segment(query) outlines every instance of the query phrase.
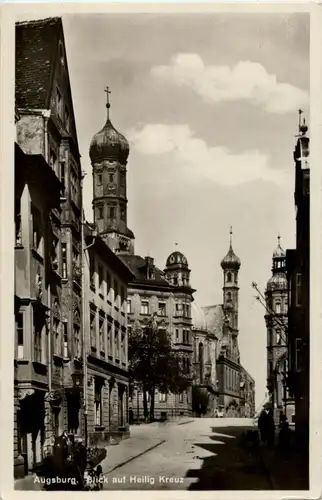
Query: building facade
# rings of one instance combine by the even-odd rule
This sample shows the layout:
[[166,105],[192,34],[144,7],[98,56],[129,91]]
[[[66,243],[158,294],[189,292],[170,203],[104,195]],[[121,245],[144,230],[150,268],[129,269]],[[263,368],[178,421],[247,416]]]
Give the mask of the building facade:
[[128,340],[127,317],[127,289],[128,283],[133,277],[130,271],[100,237],[96,236],[90,225],[86,225],[85,250],[88,257],[88,266],[84,266],[89,272],[85,279],[86,293],[84,322],[86,335],[86,355],[87,369],[86,378],[87,440],[89,445],[108,443],[112,437],[116,439],[129,435],[128,400],[129,389],[128,376]]
[[253,418],[255,415],[255,382],[253,378],[242,366],[240,374],[240,417],[249,418]]
[[[175,251],[167,259],[166,268],[164,272],[155,266],[153,258],[149,257],[143,258],[136,255],[121,255],[122,259],[134,273],[135,279],[129,284],[128,295],[128,322],[130,331],[138,325],[144,326],[155,313],[157,327],[170,333],[173,347],[179,353],[182,363],[183,372],[189,380],[192,376],[192,368],[193,354],[191,306],[194,291],[190,286],[190,272],[186,258],[182,253]],[[154,404],[154,418],[159,419],[167,419],[191,414],[191,386],[180,394],[167,393],[167,394],[156,393]],[[135,421],[144,420],[143,395],[141,391],[134,390],[131,396],[131,418]]]
[[[61,186],[60,207],[53,208],[50,212],[48,220],[44,221],[41,211],[33,207],[31,215],[36,232],[46,223],[51,236],[48,245],[49,263],[46,270],[46,278],[50,284],[47,306],[49,310],[48,338],[49,352],[46,360],[47,392],[44,403],[50,408],[46,414],[46,433],[52,435],[46,440],[45,447],[49,452],[53,437],[64,430],[81,434],[83,420],[81,416],[82,397],[77,382],[82,375],[83,367],[81,356],[81,320],[82,316],[81,303],[81,270],[80,266],[81,244],[81,168],[69,78],[62,22],[60,18],[49,19],[20,23],[16,23],[16,106],[18,119],[16,123],[17,142],[24,153],[32,158],[37,158],[48,165],[56,180]],[[38,354],[39,360],[43,355],[38,344]],[[50,188],[43,194],[49,196]],[[15,211],[19,213],[19,205]]]
[[287,336],[288,328],[287,324],[288,302],[288,290],[286,272],[286,253],[282,248],[280,244],[280,237],[278,237],[278,245],[273,254],[272,265],[272,276],[268,281],[265,293],[266,309],[265,319],[267,331],[267,386],[274,413],[275,420],[278,424],[279,419],[279,415],[282,410],[286,415],[290,423],[294,417],[294,403],[289,393],[286,383],[286,374],[288,370],[288,355]]
[[310,282],[309,276],[310,270],[310,179],[309,156],[309,138],[307,134],[308,128],[305,123],[300,123],[299,130],[300,134],[294,151],[295,169],[295,196],[296,218],[296,250],[287,250],[286,257],[288,288],[289,294],[288,301],[289,305],[288,316],[288,359],[289,363],[288,380],[288,386],[295,401],[295,428],[297,436],[297,442],[308,455],[309,447],[309,404],[310,382],[310,359],[309,355],[310,341],[310,331],[309,312],[310,296],[309,292]]
[[29,155],[24,153],[17,143],[15,146],[15,223],[16,231],[15,254],[15,322],[16,328],[15,339],[14,375],[14,477],[21,477],[26,474],[43,460],[45,443],[50,437],[50,429],[47,424],[51,414],[46,398],[49,389],[50,361],[52,357],[51,331],[50,327],[51,315],[51,289],[56,285],[51,272],[52,263],[51,252],[53,237],[50,215],[54,209],[58,214],[60,210],[61,184],[42,155]]
[[[213,332],[209,331],[203,310],[196,302],[192,302],[192,323],[193,351],[193,387],[198,389],[197,395],[200,392],[204,394],[208,401],[207,408],[203,415],[206,417],[212,417],[216,414],[218,407],[218,384],[216,367],[217,347],[217,337]],[[198,410],[195,407],[198,403],[193,401],[193,411]]]

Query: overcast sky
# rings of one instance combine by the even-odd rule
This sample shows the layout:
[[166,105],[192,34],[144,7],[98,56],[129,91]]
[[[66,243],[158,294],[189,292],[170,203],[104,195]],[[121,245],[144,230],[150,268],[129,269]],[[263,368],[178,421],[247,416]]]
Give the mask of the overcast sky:
[[195,299],[202,306],[221,303],[223,279],[220,262],[229,247],[229,227],[233,225],[233,246],[242,263],[240,272],[239,339],[242,363],[256,380],[256,405],[264,399],[266,382],[266,332],[263,308],[254,298],[251,282],[256,281],[263,292],[271,273],[272,256],[279,232],[284,249],[295,245],[294,179],[293,151],[296,140],[299,106],[308,114],[309,66],[309,16],[305,14],[151,14],[122,14],[63,16],[64,29],[74,108],[83,169],[87,172],[84,189],[84,203],[87,220],[92,220],[92,175],[88,151],[91,138],[105,123],[106,114],[104,89],[107,84],[111,91],[111,120],[114,126],[127,137],[130,143],[128,166],[128,225],[136,237],[135,250],[138,255],[153,255],[157,266],[163,269],[167,257],[178,243],[178,249],[186,255],[191,269],[191,285],[196,288]]

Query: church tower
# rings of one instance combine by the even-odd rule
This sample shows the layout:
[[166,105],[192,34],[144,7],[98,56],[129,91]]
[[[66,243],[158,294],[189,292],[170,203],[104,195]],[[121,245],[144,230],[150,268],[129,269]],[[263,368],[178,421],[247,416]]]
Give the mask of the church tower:
[[220,263],[223,270],[224,277],[223,296],[223,304],[225,316],[233,336],[237,337],[238,333],[238,294],[239,290],[238,283],[238,273],[240,268],[241,262],[239,258],[235,254],[232,247],[232,227],[230,230],[230,246],[227,254]]
[[93,172],[93,200],[94,222],[101,237],[115,253],[134,254],[134,234],[127,226],[127,207],[126,184],[127,161],[129,153],[129,144],[125,137],[116,130],[110,120],[110,107],[109,96],[110,92],[107,86],[106,91],[107,97],[107,119],[104,126],[93,138],[90,145],[89,155],[91,160]]

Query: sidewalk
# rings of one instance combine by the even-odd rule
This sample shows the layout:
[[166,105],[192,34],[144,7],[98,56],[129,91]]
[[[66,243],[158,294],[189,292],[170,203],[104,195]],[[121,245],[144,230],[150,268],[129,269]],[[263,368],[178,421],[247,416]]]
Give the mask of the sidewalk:
[[155,422],[131,426],[131,437],[122,441],[117,445],[111,445],[107,447],[107,456],[101,463],[103,474],[107,474],[122,466],[165,442],[167,435],[167,428],[170,426],[183,425],[194,421],[190,418],[181,418],[176,420],[172,420],[164,423]]
[[266,470],[274,490],[308,490],[309,488],[308,479],[309,475],[308,471],[309,467],[306,459],[292,448],[289,452],[284,454],[276,447],[270,449],[262,445],[260,453],[261,459]]

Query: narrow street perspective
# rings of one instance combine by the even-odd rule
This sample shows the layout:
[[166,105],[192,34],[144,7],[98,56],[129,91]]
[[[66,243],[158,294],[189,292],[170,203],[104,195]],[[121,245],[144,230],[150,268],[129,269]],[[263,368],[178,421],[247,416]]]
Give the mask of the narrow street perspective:
[[245,443],[244,436],[247,431],[256,431],[252,419],[238,419],[230,418],[216,419],[204,418],[202,419],[183,419],[177,422],[146,424],[132,429],[133,452],[129,453],[130,443],[123,442],[123,449],[118,451],[117,463],[113,463],[115,448],[111,447],[106,459],[102,463],[104,480],[102,484],[104,490],[148,490],[152,489],[205,490],[240,490],[289,489],[290,474],[296,476],[293,489],[306,489],[305,473],[299,464],[294,462],[294,458],[273,456],[274,464],[268,450],[258,444]]
[[[113,490],[309,490],[310,380],[309,268],[310,238],[309,17],[303,13],[268,15],[155,13],[85,15],[73,14],[47,18],[39,15],[15,19],[15,127],[14,154],[15,190],[14,294],[10,319],[15,322],[13,417],[13,485],[16,490],[108,491]],[[236,42],[228,33],[237,33]]]

